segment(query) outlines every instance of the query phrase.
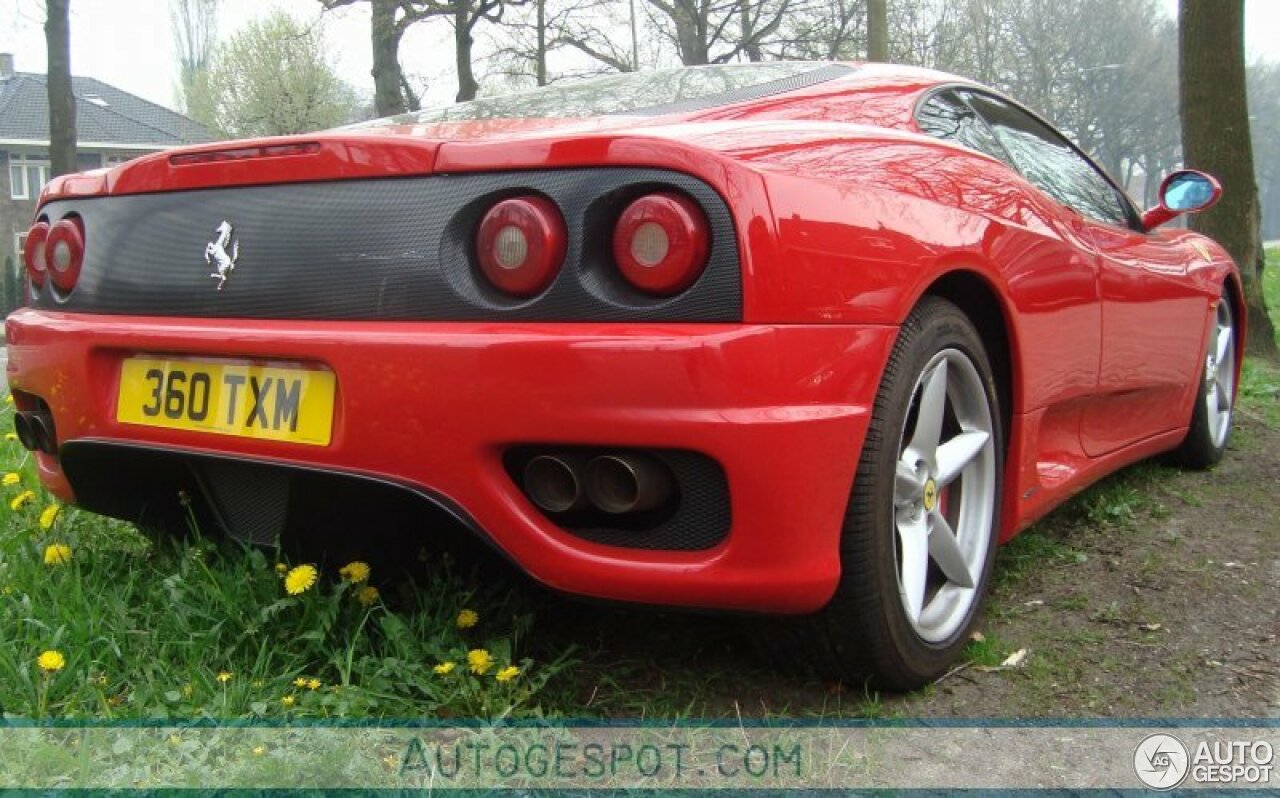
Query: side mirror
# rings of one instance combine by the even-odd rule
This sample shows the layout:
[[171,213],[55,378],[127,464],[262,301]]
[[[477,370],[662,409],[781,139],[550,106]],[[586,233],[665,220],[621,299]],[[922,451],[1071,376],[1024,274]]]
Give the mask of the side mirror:
[[1215,204],[1222,194],[1222,187],[1215,178],[1203,172],[1188,169],[1176,171],[1168,175],[1161,184],[1158,193],[1160,204],[1142,213],[1142,222],[1144,229],[1150,230],[1175,218],[1180,215],[1204,210]]

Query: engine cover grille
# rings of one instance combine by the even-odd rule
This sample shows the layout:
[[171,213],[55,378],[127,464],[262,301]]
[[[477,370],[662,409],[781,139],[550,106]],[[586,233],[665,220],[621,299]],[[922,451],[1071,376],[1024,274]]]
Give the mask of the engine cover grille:
[[[88,313],[269,319],[482,321],[486,320],[731,322],[742,320],[741,280],[736,237],[729,209],[716,192],[699,180],[667,170],[603,168],[457,175],[244,187],[54,201],[40,213],[55,221],[72,212],[81,215],[86,228],[86,260],[76,289],[64,297],[48,286],[33,295],[34,307]],[[713,238],[707,267],[695,286],[672,298],[649,297],[627,286],[612,263],[611,238],[614,221],[627,202],[644,193],[674,189],[693,197],[706,212]],[[487,284],[475,263],[472,243],[481,215],[499,199],[523,193],[545,194],[559,206],[568,227],[568,247],[564,267],[547,291],[527,300],[502,295]],[[221,289],[205,249],[220,242],[218,228],[225,222],[232,226],[223,251],[235,247],[235,263]]]

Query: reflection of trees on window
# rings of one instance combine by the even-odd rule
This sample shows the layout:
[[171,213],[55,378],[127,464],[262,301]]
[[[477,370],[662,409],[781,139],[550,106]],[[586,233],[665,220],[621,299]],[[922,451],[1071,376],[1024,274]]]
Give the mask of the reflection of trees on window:
[[678,103],[712,99],[719,95],[793,77],[820,69],[828,65],[793,62],[714,66],[619,74],[575,83],[557,84],[533,90],[471,101],[391,118],[369,124],[421,124],[455,121],[512,118],[568,118],[630,113]]
[[967,104],[949,92],[934,95],[922,105],[917,115],[917,122],[923,131],[933,137],[953,142],[1007,162],[1009,157],[986,125]]
[[1092,219],[1119,225],[1127,225],[1127,216],[1114,187],[1083,157],[1056,133],[1018,109],[996,98],[966,93],[965,97],[983,116],[1022,174],[1032,183],[1063,204]]

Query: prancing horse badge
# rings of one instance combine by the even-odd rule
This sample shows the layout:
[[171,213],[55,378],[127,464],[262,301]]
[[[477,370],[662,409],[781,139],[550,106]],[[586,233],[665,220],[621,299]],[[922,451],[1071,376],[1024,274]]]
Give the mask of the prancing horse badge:
[[216,271],[212,272],[209,277],[219,279],[218,290],[222,290],[223,286],[236,265],[239,252],[239,243],[234,238],[233,227],[229,222],[224,220],[215,229],[216,239],[206,245],[205,254],[206,263],[215,267]]

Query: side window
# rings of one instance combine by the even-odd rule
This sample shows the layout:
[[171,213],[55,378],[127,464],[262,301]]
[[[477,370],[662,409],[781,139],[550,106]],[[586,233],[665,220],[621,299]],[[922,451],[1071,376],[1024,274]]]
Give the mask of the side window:
[[1010,162],[1010,157],[994,136],[984,121],[978,118],[972,108],[951,91],[937,92],[919,107],[915,119],[923,132],[933,137],[952,142],[988,155],[1003,161],[1016,169],[1016,165]]
[[1094,220],[1125,226],[1129,224],[1129,215],[1115,188],[1100,174],[1096,167],[1072,147],[1061,135],[1018,108],[994,97],[963,91],[960,95],[987,121],[995,135],[1026,179],[1061,203]]

